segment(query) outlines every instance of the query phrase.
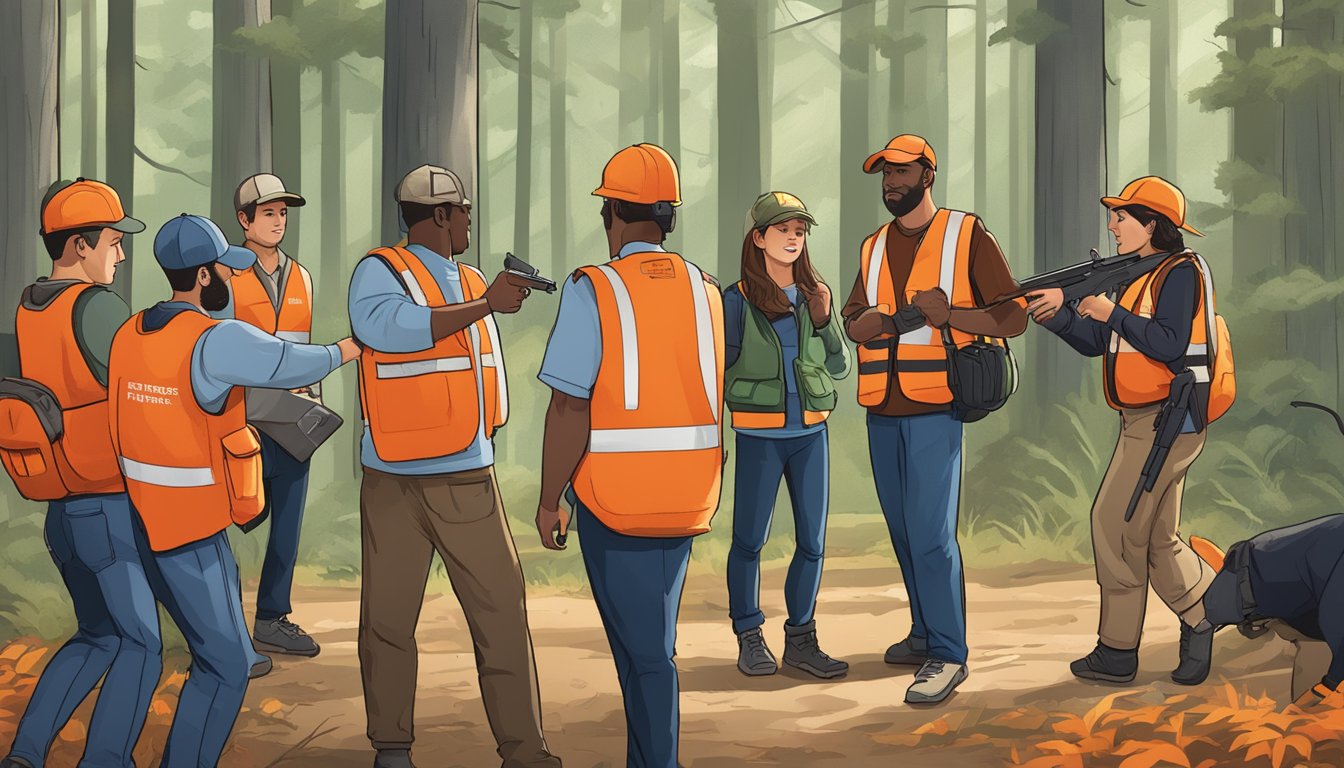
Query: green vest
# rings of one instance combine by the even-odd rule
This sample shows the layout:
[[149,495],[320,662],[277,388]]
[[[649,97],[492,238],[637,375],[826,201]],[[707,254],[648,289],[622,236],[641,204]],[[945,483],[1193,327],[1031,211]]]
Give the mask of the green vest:
[[[725,371],[725,401],[729,409],[737,413],[780,414],[782,427],[786,393],[782,347],[769,318],[742,296],[743,314],[741,352],[732,366]],[[819,329],[813,324],[806,302],[800,302],[793,311],[799,332],[799,356],[794,362],[800,400],[805,418],[814,413],[813,424],[836,406],[837,397],[833,381],[847,376],[850,365],[849,350],[841,331],[837,314],[833,309],[828,325]],[[728,290],[740,290],[740,284]]]

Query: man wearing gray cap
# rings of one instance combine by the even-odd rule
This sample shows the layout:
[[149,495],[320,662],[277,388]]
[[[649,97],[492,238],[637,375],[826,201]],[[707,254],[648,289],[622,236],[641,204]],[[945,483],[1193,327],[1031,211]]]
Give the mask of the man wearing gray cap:
[[407,245],[375,249],[356,266],[348,295],[351,327],[364,348],[359,360],[361,405],[366,423],[360,451],[365,474],[361,485],[362,583],[359,649],[370,741],[377,752],[375,768],[410,767],[417,660],[415,631],[434,552],[439,552],[464,612],[473,641],[483,702],[505,768],[558,768],[561,760],[550,754],[543,735],[537,678],[526,614],[524,580],[493,473],[493,436],[507,418],[508,400],[502,348],[493,313],[516,313],[530,289],[503,271],[488,286],[483,272],[454,258],[468,249],[472,206],[456,173],[426,164],[405,175],[395,193],[407,235]]
[[[237,273],[229,283],[231,298],[229,307],[217,316],[236,318],[289,342],[308,343],[311,337],[314,293],[312,279],[307,269],[279,248],[287,230],[288,209],[307,204],[302,196],[286,189],[280,177],[263,172],[249,177],[238,185],[234,197],[237,220],[244,233],[244,247],[257,255],[255,265]],[[262,517],[269,516],[271,522],[258,590],[252,638],[259,651],[309,657],[316,656],[321,648],[303,629],[289,619],[293,577],[296,563],[309,474],[310,461],[294,458],[263,430],[259,429],[267,506]],[[317,391],[318,384],[295,392],[312,395]]]

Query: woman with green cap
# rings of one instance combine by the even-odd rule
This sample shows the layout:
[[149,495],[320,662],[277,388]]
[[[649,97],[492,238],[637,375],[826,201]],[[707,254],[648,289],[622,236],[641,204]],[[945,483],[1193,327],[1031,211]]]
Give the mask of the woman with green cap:
[[761,195],[751,209],[742,251],[741,279],[724,292],[725,356],[725,398],[736,434],[736,478],[732,543],[728,561],[730,615],[739,645],[738,669],[750,676],[774,674],[778,666],[762,635],[764,616],[759,605],[760,554],[767,539],[780,480],[785,479],[793,506],[796,546],[785,584],[786,608],[784,663],[826,679],[844,676],[849,666],[819,649],[813,612],[821,578],[829,489],[829,466],[826,419],[837,401],[833,381],[847,376],[850,366],[849,349],[831,302],[831,291],[820,279],[807,256],[807,234],[816,221],[800,199],[783,191]]

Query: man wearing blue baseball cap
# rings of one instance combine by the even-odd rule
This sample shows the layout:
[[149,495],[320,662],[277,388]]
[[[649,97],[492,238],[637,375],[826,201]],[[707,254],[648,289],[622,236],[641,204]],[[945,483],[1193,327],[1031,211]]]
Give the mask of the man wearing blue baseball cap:
[[133,316],[114,336],[109,367],[109,409],[113,444],[149,550],[151,584],[187,640],[193,659],[163,755],[162,766],[215,765],[241,706],[254,654],[242,613],[238,570],[225,533],[230,524],[246,524],[259,514],[264,504],[260,452],[256,431],[247,425],[243,387],[293,389],[313,385],[360,352],[351,338],[326,346],[286,342],[239,320],[215,320],[206,313],[223,309],[229,298],[228,283],[235,270],[250,269],[257,257],[249,250],[229,245],[218,227],[209,219],[183,214],[162,226],[154,241],[154,253],[172,288],[172,297]]

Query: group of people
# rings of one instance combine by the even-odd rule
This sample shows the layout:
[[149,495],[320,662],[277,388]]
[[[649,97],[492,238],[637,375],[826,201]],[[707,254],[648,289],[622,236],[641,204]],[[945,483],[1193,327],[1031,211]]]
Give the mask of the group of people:
[[[1103,611],[1095,650],[1071,668],[1086,680],[1133,680],[1149,583],[1183,622],[1178,683],[1199,684],[1209,673],[1213,628],[1201,601],[1217,570],[1180,541],[1177,530],[1184,474],[1204,443],[1205,417],[1191,421],[1131,523],[1120,522],[1164,393],[1175,372],[1198,366],[1214,301],[1208,266],[1184,247],[1185,200],[1174,184],[1148,176],[1103,202],[1120,253],[1171,254],[1153,280],[1067,308],[1057,289],[1023,300],[999,300],[1017,288],[996,240],[976,215],[935,206],[936,154],[923,138],[902,134],[866,160],[892,218],[861,244],[860,271],[840,313],[807,252],[814,214],[792,193],[766,192],[750,209],[739,280],[728,287],[664,245],[682,200],[676,163],[656,144],[628,146],[608,161],[597,189],[609,257],[566,278],[538,379],[550,388],[536,525],[544,547],[563,550],[574,522],[592,592],[610,645],[625,702],[629,766],[676,766],[678,746],[677,615],[694,537],[708,531],[721,497],[723,408],[736,434],[736,476],[727,587],[742,674],[776,673],[759,600],[760,562],[781,478],[791,497],[797,544],[786,578],[783,663],[825,680],[844,676],[849,666],[820,649],[815,611],[822,571],[829,490],[827,420],[857,344],[858,398],[867,415],[873,477],[910,602],[911,628],[884,656],[888,663],[918,667],[906,702],[943,702],[968,675],[964,586],[956,533],[963,430],[948,377],[947,346],[1022,334],[1029,315],[1085,355],[1104,356],[1107,399],[1121,414],[1123,432],[1091,516]],[[317,398],[322,378],[357,358],[362,419],[360,668],[375,768],[410,767],[417,657],[415,630],[434,553],[440,554],[465,614],[476,656],[482,700],[505,768],[560,765],[544,736],[522,572],[494,476],[493,439],[510,410],[503,343],[493,315],[516,312],[532,289],[509,270],[491,278],[455,258],[468,248],[473,203],[456,173],[427,164],[409,172],[395,189],[406,242],[371,251],[354,269],[347,298],[352,337],[330,345],[311,345],[312,281],[300,263],[280,250],[288,209],[305,202],[270,173],[245,179],[234,198],[245,247],[232,246],[214,221],[185,214],[162,225],[153,247],[173,295],[134,316],[108,287],[122,258],[121,239],[143,230],[108,186],[87,179],[53,187],[42,207],[42,232],[54,269],[25,290],[17,316],[22,376],[51,388],[65,420],[53,455],[66,485],[48,499],[47,542],[73,600],[80,628],[44,671],[3,767],[37,768],[70,712],[105,675],[82,764],[127,766],[162,664],[155,601],[163,603],[187,640],[193,659],[162,761],[165,766],[214,766],[236,718],[250,677],[271,668],[262,652],[315,656],[318,645],[287,616],[308,466],[249,425],[246,388],[287,389]],[[247,632],[228,526],[253,526],[266,511],[272,523],[252,632]],[[913,306],[923,319],[915,328],[897,320]]]

